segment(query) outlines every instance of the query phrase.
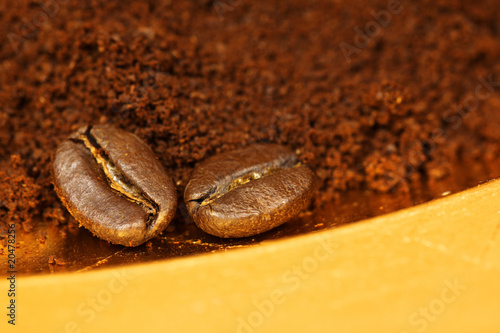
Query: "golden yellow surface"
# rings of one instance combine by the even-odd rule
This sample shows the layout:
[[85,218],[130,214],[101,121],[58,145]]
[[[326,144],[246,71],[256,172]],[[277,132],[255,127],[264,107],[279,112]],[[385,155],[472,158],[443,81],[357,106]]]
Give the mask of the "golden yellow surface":
[[[18,277],[17,320],[14,328],[7,324],[7,316],[2,314],[1,332],[315,332],[500,332],[500,180],[418,206],[339,228],[293,238],[265,243],[240,250],[87,272],[26,277]],[[7,280],[0,282],[1,305],[5,314],[7,301]]]

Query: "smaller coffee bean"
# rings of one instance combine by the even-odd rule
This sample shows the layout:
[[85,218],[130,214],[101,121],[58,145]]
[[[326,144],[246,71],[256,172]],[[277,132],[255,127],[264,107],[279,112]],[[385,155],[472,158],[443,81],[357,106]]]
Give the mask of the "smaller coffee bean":
[[149,147],[133,134],[116,128],[105,126],[88,126],[79,129],[67,140],[61,143],[55,153],[53,163],[53,182],[57,193],[63,203],[79,223],[88,229],[95,235],[109,242],[129,246],[137,246],[154,237],[165,229],[175,214],[177,206],[177,196],[174,183]]
[[243,237],[255,235],[269,230],[287,222],[307,207],[313,194],[317,177],[309,167],[298,163],[296,155],[289,149],[283,146],[274,144],[256,144],[239,150],[223,153],[207,159],[196,167],[184,193],[187,208],[193,220],[201,229],[210,234],[221,237]]

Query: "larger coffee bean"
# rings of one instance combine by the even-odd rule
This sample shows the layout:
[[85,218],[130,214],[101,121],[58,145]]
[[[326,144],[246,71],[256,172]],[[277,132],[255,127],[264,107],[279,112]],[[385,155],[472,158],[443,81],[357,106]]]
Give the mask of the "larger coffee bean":
[[58,147],[53,160],[53,175],[55,188],[62,202],[78,222],[97,236],[109,242],[129,246],[137,246],[155,236],[165,229],[175,214],[177,203],[177,197],[174,183],[148,146],[133,134],[115,128],[103,126],[89,127],[80,129]]
[[316,176],[310,168],[297,162],[297,158],[294,153],[285,147],[273,144],[265,145],[256,144],[243,149],[221,154],[208,159],[200,164],[194,171],[191,179],[186,187],[184,197],[188,210],[194,221],[201,229],[210,234],[221,237],[243,237],[255,235],[271,229],[289,220],[307,207],[313,193]]

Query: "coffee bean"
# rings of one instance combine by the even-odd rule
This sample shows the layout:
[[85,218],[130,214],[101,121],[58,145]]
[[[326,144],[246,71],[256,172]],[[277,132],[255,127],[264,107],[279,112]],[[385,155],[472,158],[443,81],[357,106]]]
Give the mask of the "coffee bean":
[[90,126],[79,129],[67,140],[61,143],[54,156],[53,165],[53,180],[56,191],[62,202],[79,223],[88,229],[95,235],[109,242],[129,246],[137,246],[157,235],[165,229],[175,214],[177,206],[177,197],[174,183],[149,147],[133,134],[116,128],[104,126]]
[[265,145],[257,144],[239,150],[225,153],[211,157],[197,166],[185,190],[184,197],[189,212],[193,220],[201,229],[210,234],[221,237],[243,237],[255,235],[276,227],[288,221],[308,206],[314,190],[316,179],[314,172],[308,167],[297,162],[297,156],[286,147],[274,144]]

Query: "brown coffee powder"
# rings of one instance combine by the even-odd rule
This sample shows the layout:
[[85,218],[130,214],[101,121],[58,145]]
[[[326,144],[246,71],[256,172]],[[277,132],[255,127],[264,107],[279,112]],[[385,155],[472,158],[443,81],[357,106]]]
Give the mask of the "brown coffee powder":
[[364,187],[381,192],[408,190],[409,179],[428,183],[444,177],[454,165],[480,161],[484,166],[478,179],[500,176],[498,129],[500,98],[495,85],[500,79],[500,20],[500,4],[493,0],[471,3],[453,1],[401,1],[396,9],[393,1],[227,1],[48,1],[36,2],[24,0],[0,4],[0,35],[5,39],[0,48],[0,223],[23,222],[27,231],[34,215],[61,224],[69,219],[51,186],[50,159],[58,143],[79,127],[86,124],[112,124],[135,133],[148,143],[174,177],[180,196],[196,163],[217,153],[257,142],[275,142],[295,148],[301,161],[312,165],[323,182],[315,205],[331,201],[345,191]]

